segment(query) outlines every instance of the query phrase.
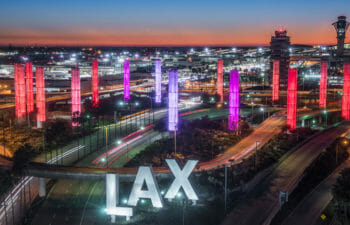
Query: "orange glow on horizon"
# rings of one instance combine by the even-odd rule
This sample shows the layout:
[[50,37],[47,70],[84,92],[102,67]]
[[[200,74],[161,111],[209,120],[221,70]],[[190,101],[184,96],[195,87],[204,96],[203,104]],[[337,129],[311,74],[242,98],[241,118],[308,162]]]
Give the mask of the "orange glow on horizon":
[[[246,28],[236,29],[219,29],[215,30],[193,29],[171,29],[135,29],[138,31],[125,29],[114,30],[81,28],[65,30],[45,31],[30,29],[4,29],[0,37],[0,45],[34,45],[63,46],[73,45],[80,46],[206,46],[218,46],[269,45],[270,39],[276,28],[269,26],[262,26],[255,29]],[[312,45],[319,44],[336,44],[336,34],[333,28],[328,23],[317,28],[301,27],[290,27],[287,31],[293,44],[308,44]],[[346,42],[350,41],[348,34]]]

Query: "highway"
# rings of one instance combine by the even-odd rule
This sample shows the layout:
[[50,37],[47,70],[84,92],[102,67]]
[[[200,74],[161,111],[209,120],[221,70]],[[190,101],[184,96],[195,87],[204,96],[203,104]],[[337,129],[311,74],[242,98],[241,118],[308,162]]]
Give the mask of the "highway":
[[320,216],[323,211],[331,201],[333,197],[332,194],[332,188],[340,174],[340,172],[345,168],[350,168],[350,157],[345,162],[340,165],[335,171],[324,180],[311,192],[303,199],[293,211],[285,220],[282,225],[296,225],[294,224],[303,225],[310,225],[317,224],[317,220],[320,220]]
[[320,153],[324,148],[328,146],[338,137],[345,132],[349,130],[350,123],[346,122],[339,126],[328,129],[314,137],[295,151],[293,152],[274,169],[272,173],[259,184],[256,187],[253,191],[236,203],[237,205],[227,217],[223,223],[223,225],[251,225],[268,224],[280,208],[279,197],[279,191],[288,191],[290,194],[294,189],[304,171],[310,164]]

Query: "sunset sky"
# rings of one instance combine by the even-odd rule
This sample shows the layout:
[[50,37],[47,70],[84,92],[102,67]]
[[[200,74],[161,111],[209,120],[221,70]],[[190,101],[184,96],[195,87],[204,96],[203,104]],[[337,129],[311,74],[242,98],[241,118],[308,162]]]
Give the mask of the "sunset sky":
[[[346,15],[350,18],[350,0],[241,0],[176,0],[172,1],[164,0],[123,0],[97,0],[93,1],[87,0],[16,0],[10,1],[0,0],[0,45],[31,45],[35,44],[40,45],[133,46],[159,45],[208,46],[219,45],[226,46],[249,45],[267,45],[275,29],[282,27],[287,29],[293,44],[327,44],[336,42],[335,30],[331,25],[339,15]],[[349,33],[346,42],[350,42]]]

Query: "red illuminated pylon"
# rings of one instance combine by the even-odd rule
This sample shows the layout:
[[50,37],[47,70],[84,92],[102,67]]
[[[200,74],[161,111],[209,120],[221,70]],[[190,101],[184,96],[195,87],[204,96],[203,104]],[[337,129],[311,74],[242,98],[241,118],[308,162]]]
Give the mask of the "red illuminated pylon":
[[321,62],[321,73],[320,84],[319,107],[322,108],[326,108],[327,94],[327,70],[328,66],[327,62]]
[[80,72],[79,68],[72,68],[71,73],[71,87],[72,107],[72,126],[79,126],[80,124],[78,120],[79,117],[80,119],[81,107],[81,102],[80,83]]
[[14,68],[14,72],[15,92],[15,103],[16,117],[20,120],[24,120],[26,115],[26,100],[25,85],[24,66],[20,64],[15,64]]
[[223,60],[221,59],[220,58],[217,62],[217,94],[219,95],[220,99],[220,103],[224,102],[223,101]]
[[273,86],[272,97],[272,101],[277,101],[279,98],[279,72],[280,68],[279,64],[279,60],[273,60]]
[[350,101],[349,103],[350,97],[350,65],[349,63],[345,63],[344,66],[343,83],[343,87],[342,106],[342,117],[346,120],[348,120],[350,117],[350,111],[349,113],[350,107]]
[[98,71],[98,64],[97,60],[94,60],[92,63],[92,95],[93,105],[94,107],[98,107],[99,103],[99,88]]
[[288,86],[287,109],[287,125],[290,130],[295,130],[296,128],[296,122],[297,102],[297,69],[289,69],[288,78]]
[[[45,89],[44,72],[44,68],[42,67],[37,67],[36,70],[36,96],[37,116],[37,121],[40,122],[45,122],[46,120],[46,104]],[[41,125],[38,125],[38,127],[41,127]]]
[[33,86],[33,77],[32,64],[31,62],[27,62],[26,65],[26,88],[27,106],[27,114],[29,114],[34,111],[34,103]]

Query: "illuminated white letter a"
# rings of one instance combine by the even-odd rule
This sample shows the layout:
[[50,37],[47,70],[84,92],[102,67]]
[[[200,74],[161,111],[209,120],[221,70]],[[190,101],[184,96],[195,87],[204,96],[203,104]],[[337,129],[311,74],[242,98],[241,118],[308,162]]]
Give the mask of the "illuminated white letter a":
[[[128,203],[128,205],[132,206],[136,206],[139,199],[142,198],[147,198],[151,199],[153,207],[157,207],[160,208],[163,206],[162,202],[157,183],[153,175],[152,168],[150,167],[141,166],[138,170],[129,198]],[[142,190],[142,186],[145,181],[147,188],[147,190]]]

